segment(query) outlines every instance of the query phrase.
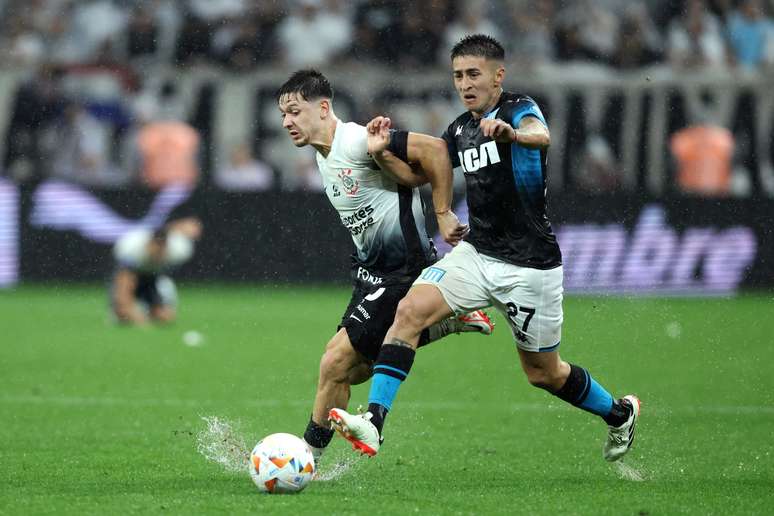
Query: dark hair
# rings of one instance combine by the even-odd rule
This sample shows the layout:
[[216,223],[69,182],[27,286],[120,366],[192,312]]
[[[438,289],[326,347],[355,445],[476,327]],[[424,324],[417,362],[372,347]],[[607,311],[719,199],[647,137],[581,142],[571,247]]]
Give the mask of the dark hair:
[[153,232],[152,236],[152,240],[156,241],[160,243],[165,243],[168,235],[168,230],[167,226],[163,226],[158,228]]
[[278,102],[284,95],[291,94],[296,94],[305,100],[310,100],[322,98],[333,99],[333,90],[327,78],[320,71],[313,69],[306,69],[297,71],[291,75],[287,81],[278,89],[275,96]]
[[467,56],[483,57],[487,59],[504,60],[505,56],[505,52],[501,43],[494,38],[490,36],[482,34],[476,34],[463,37],[451,50],[451,58],[453,61],[456,57]]

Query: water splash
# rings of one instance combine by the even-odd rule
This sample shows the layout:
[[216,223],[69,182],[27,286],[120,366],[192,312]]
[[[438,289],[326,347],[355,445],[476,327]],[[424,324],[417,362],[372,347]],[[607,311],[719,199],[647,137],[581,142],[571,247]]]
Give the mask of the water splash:
[[647,478],[643,472],[637,469],[631,465],[620,461],[614,463],[615,468],[617,473],[622,479],[637,482],[642,482],[647,480]]
[[349,456],[338,458],[332,464],[328,465],[327,461],[323,462],[318,474],[315,478],[316,481],[335,481],[340,479],[350,471],[360,458],[360,457],[353,455]]
[[234,428],[234,424],[216,416],[201,416],[206,426],[197,435],[197,451],[208,460],[222,466],[226,471],[234,473],[243,473],[248,471],[250,451],[247,446],[243,437]]
[[[216,416],[202,416],[205,426],[197,435],[197,451],[209,461],[220,465],[226,472],[243,474],[249,470],[250,451],[243,436],[238,430],[235,423]],[[341,454],[336,453],[329,450],[315,479],[317,481],[336,481],[348,474],[358,462],[361,457],[354,455],[348,450]]]

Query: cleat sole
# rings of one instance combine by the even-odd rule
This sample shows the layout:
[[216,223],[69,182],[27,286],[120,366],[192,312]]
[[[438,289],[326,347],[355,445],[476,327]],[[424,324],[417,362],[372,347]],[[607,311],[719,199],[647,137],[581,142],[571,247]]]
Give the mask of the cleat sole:
[[352,436],[343,420],[333,408],[329,413],[328,419],[333,429],[352,444],[353,450],[357,451],[364,455],[371,457],[375,456],[377,452],[361,441]]

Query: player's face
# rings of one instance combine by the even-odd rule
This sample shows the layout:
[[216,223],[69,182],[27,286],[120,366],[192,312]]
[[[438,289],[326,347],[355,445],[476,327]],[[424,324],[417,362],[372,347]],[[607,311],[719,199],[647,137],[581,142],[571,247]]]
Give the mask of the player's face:
[[458,56],[452,62],[454,86],[467,110],[479,115],[484,113],[493,106],[501,91],[501,87],[504,76],[504,68],[500,62],[477,56]]
[[287,131],[293,143],[296,147],[302,147],[308,145],[318,128],[320,121],[319,102],[311,103],[300,96],[295,94],[288,94],[279,99],[279,108],[282,119],[282,125]]

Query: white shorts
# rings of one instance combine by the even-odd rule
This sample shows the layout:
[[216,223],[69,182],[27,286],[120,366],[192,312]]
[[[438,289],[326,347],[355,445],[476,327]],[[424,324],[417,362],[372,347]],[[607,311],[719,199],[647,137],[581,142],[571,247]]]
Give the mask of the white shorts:
[[563,286],[563,267],[544,270],[518,266],[481,254],[469,243],[461,242],[448,254],[435,264],[423,270],[413,285],[427,284],[436,286],[447,303],[457,315],[490,306],[496,307],[508,320],[517,346],[522,350],[536,352],[555,351],[558,347],[561,339]]

